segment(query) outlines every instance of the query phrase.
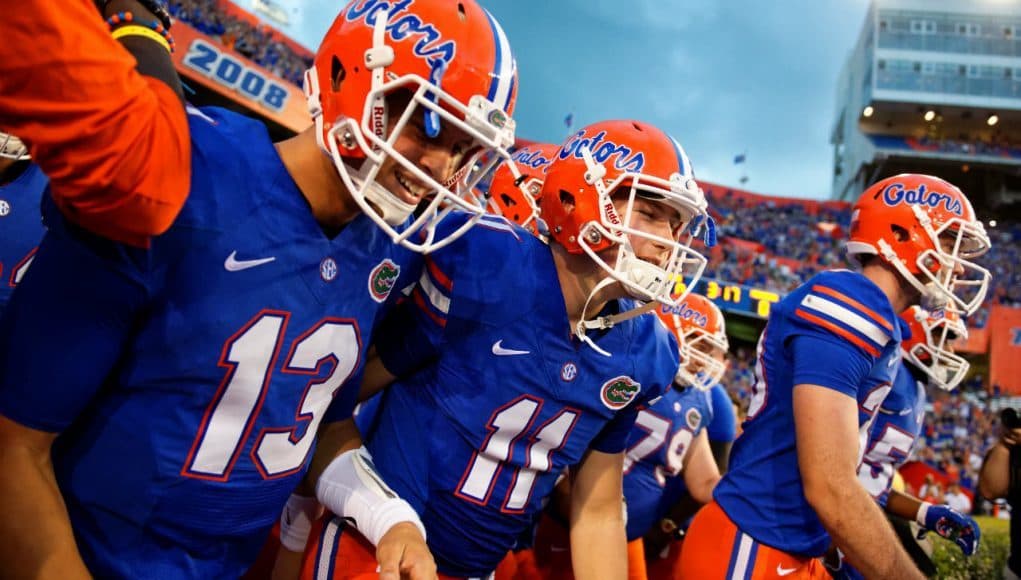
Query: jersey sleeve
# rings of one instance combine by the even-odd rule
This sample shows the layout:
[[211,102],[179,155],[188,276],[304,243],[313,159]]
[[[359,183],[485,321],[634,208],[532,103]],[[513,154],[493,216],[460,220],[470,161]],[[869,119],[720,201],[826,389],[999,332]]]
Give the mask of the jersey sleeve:
[[736,417],[732,403],[723,385],[716,384],[710,391],[710,407],[712,415],[707,427],[707,435],[709,440],[715,442],[733,442],[736,438]]
[[0,414],[27,427],[49,432],[61,432],[70,425],[105,383],[132,335],[136,317],[145,306],[149,293],[145,275],[148,252],[109,241],[62,221],[52,204],[48,204],[56,219],[47,219],[49,231],[40,245],[32,265],[17,288],[0,324]]
[[609,454],[623,452],[627,447],[628,440],[640,410],[640,406],[634,403],[617,412],[593,440],[589,447],[594,450]]
[[184,204],[190,185],[190,143],[183,104],[173,90],[160,80],[143,77],[135,69],[135,59],[110,36],[92,0],[23,0],[0,20],[0,127],[25,141],[35,161],[49,177],[55,201],[69,219],[92,231],[118,241],[145,246],[149,238],[167,230]]
[[868,377],[874,361],[848,343],[823,335],[802,335],[796,337],[790,345],[793,363],[793,385],[807,384],[820,386],[836,390],[853,398],[857,398],[860,387]]
[[891,341],[899,340],[899,328],[893,324],[896,319],[887,298],[875,285],[859,274],[848,272],[831,272],[813,278],[797,293],[790,298],[797,302],[789,306],[786,314],[787,334],[784,339],[793,359],[793,384],[813,384],[833,389],[854,397],[873,366]]
[[443,251],[427,256],[423,270],[408,299],[400,302],[385,318],[376,332],[374,340],[377,352],[384,367],[395,376],[407,376],[439,356],[450,310],[453,285],[452,279],[453,269],[449,261],[443,259]]

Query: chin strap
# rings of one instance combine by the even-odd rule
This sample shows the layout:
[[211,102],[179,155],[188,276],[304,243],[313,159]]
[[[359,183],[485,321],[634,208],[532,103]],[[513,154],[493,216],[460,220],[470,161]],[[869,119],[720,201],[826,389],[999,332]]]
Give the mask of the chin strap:
[[[404,202],[375,180],[366,180],[361,170],[353,174],[355,183],[364,189],[363,197],[376,207],[381,218],[389,225],[396,226],[404,223],[417,207],[418,205]],[[366,162],[363,167],[370,164]]]
[[591,320],[584,319],[588,308],[594,296],[604,288],[616,282],[614,278],[607,276],[600,281],[593,289],[586,300],[582,313],[582,318],[575,327],[575,333],[579,340],[586,344],[603,356],[610,357],[611,353],[599,347],[587,334],[587,329],[597,329],[604,330],[609,329],[618,324],[654,310],[659,304],[653,300],[636,308],[615,314],[597,317]]

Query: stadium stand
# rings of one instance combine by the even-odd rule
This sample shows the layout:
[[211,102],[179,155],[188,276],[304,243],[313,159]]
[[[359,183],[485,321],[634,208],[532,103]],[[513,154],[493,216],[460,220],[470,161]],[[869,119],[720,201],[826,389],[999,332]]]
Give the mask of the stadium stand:
[[170,0],[169,9],[174,18],[186,22],[204,34],[218,40],[226,47],[232,49],[271,72],[275,75],[300,87],[305,70],[311,66],[312,54],[278,32],[258,22],[229,2],[217,0]]

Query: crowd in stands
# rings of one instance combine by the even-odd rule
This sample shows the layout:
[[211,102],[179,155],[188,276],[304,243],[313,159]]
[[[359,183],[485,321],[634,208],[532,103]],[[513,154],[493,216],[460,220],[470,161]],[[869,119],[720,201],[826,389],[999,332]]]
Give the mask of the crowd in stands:
[[981,376],[976,375],[953,392],[944,392],[937,389],[929,389],[930,402],[921,439],[915,449],[914,458],[946,474],[951,481],[959,483],[962,488],[974,492],[983,457],[988,448],[995,443],[998,433],[998,417],[995,405],[996,398],[985,390]]
[[720,250],[714,253],[707,268],[707,276],[766,288],[774,291],[787,292],[822,269],[845,266],[842,247],[842,237],[850,221],[850,209],[819,207],[812,211],[802,204],[794,203],[779,205],[772,201],[754,202],[726,191],[719,195],[710,194],[710,205],[717,221]]
[[311,57],[307,54],[301,54],[277,37],[278,33],[265,26],[257,26],[231,15],[223,7],[220,0],[169,0],[169,10],[175,19],[184,21],[204,34],[220,41],[224,46],[237,52],[281,78],[301,86],[304,73],[311,65]]
[[958,139],[923,137],[917,140],[919,146],[925,149],[946,153],[970,155],[997,156],[1009,156],[1018,154],[1019,150],[1003,136],[997,135],[992,140],[974,139]]

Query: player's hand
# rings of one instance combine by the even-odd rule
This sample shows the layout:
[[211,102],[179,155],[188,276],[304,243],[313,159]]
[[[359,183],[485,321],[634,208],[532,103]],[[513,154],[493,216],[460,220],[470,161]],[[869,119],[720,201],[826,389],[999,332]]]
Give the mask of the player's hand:
[[823,565],[827,571],[834,580],[864,580],[864,576],[856,569],[847,562],[841,551],[832,545],[827,552],[822,558]]
[[952,541],[959,547],[966,556],[970,556],[974,554],[978,547],[980,539],[980,528],[974,519],[958,512],[945,505],[930,505],[925,515],[924,529],[931,531],[942,537]]
[[437,580],[436,564],[422,534],[415,525],[408,522],[402,522],[391,527],[378,542],[376,554],[381,580]]

